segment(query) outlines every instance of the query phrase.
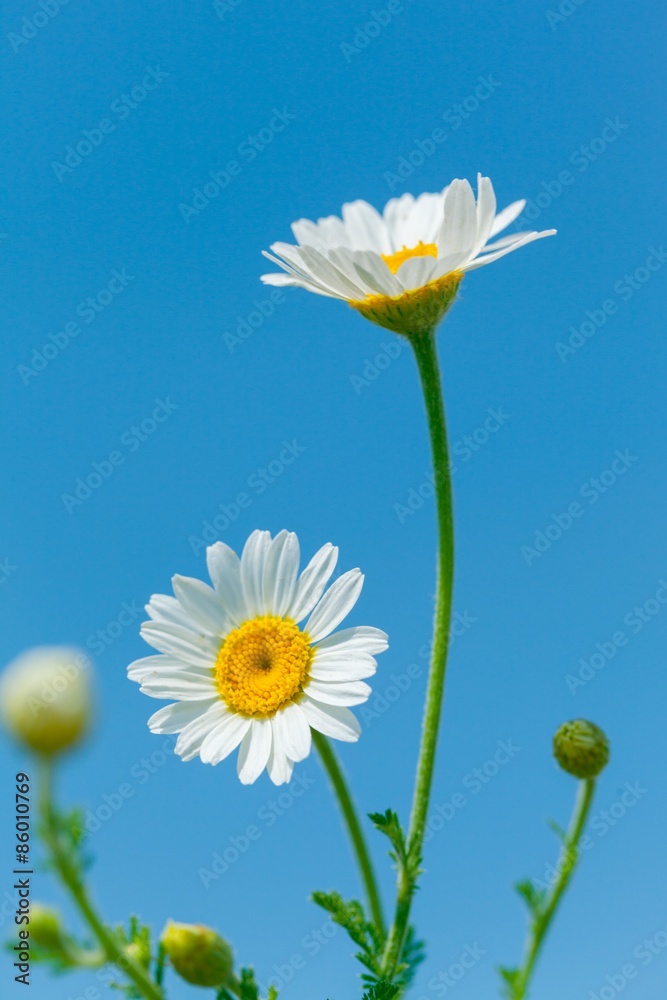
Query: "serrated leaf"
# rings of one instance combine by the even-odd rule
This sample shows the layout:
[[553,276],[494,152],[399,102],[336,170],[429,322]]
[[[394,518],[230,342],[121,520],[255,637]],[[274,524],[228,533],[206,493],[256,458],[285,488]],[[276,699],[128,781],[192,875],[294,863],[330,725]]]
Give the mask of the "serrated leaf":
[[535,916],[541,912],[546,896],[546,890],[536,887],[532,881],[525,880],[516,884],[515,888],[517,892],[525,901],[531,913]]
[[401,990],[400,986],[394,983],[389,982],[385,980],[380,980],[372,985],[363,995],[363,1000],[395,1000],[398,996]]

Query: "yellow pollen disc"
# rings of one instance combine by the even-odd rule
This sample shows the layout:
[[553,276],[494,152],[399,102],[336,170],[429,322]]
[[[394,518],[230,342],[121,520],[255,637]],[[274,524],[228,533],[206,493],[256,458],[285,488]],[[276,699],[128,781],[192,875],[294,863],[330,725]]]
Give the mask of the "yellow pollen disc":
[[269,717],[299,699],[308,680],[313,657],[313,651],[308,637],[292,620],[268,615],[246,621],[228,635],[219,652],[216,663],[216,682],[221,695],[229,709],[244,716],[262,718]]
[[414,257],[419,257],[428,256],[437,257],[438,254],[437,245],[432,243],[426,244],[420,241],[415,247],[409,249],[405,246],[399,251],[393,254],[386,255],[382,255],[383,259],[392,273],[396,274],[399,269],[404,262]]

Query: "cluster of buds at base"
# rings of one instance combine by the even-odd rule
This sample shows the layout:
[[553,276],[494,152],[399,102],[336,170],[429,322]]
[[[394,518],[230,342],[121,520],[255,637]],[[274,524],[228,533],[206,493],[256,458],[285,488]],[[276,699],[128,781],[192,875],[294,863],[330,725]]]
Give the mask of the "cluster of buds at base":
[[598,726],[588,720],[578,719],[562,724],[555,734],[553,744],[554,756],[561,767],[568,773],[580,779],[591,779],[597,777],[608,762],[610,753],[608,737]]
[[212,929],[200,924],[192,925],[169,921],[162,934],[161,943],[174,969],[184,980],[193,985],[208,987],[222,987],[231,981],[233,974],[233,954],[230,945]]
[[75,648],[60,646],[48,647],[44,646],[26,651],[9,664],[0,680],[0,712],[7,728],[17,740],[32,751],[49,756],[66,750],[78,743],[88,730],[91,714],[90,661],[84,652]]

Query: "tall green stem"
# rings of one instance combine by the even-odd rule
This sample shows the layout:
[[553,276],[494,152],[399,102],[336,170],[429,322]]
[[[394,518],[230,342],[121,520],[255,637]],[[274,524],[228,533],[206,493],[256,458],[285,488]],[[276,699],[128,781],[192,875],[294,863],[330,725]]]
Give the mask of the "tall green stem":
[[514,1000],[524,1000],[528,992],[531,977],[542,946],[562,897],[570,882],[579,859],[579,844],[589,813],[595,789],[595,779],[587,779],[580,782],[571,819],[563,844],[558,864],[558,875],[543,904],[533,921],[529,932],[522,962],[517,975],[514,996]]
[[340,806],[348,831],[360,870],[373,920],[380,933],[384,936],[384,920],[381,901],[372,862],[352,798],[341,766],[328,739],[320,733],[313,731],[313,740],[329,777]]
[[[432,651],[425,710],[408,838],[408,853],[412,863],[412,871],[417,871],[422,850],[431,791],[444,690],[452,603],[454,559],[454,538],[451,475],[443,397],[434,330],[411,337],[424,395],[434,468],[438,532],[436,597]],[[383,972],[386,979],[393,979],[399,964],[408,928],[415,878],[402,868],[398,878],[396,911],[383,958]]]
[[128,955],[113,933],[106,927],[94,909],[78,871],[63,847],[54,809],[52,786],[52,770],[49,762],[45,761],[42,769],[40,795],[40,810],[44,832],[44,838],[55,868],[88,926],[101,947],[105,959],[115,964],[134,984],[146,1000],[163,1000],[163,991],[154,984],[145,968]]

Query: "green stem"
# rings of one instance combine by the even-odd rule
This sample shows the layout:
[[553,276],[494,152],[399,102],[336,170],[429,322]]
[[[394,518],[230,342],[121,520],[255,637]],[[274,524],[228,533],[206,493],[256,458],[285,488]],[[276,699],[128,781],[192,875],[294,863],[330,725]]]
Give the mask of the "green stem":
[[[444,691],[452,602],[454,559],[454,537],[451,475],[443,395],[438,361],[435,330],[410,337],[410,342],[414,350],[424,396],[434,469],[438,533],[436,594],[433,639],[424,718],[408,837],[408,851],[412,872],[417,872],[421,857],[431,790]],[[401,869],[398,877],[396,911],[383,958],[383,974],[389,981],[393,979],[400,961],[408,929],[411,906],[417,877]]]
[[313,739],[339,802],[352,844],[365,888],[373,920],[380,933],[384,936],[384,920],[381,901],[371,859],[353,801],[341,766],[328,739],[320,733],[313,731]]
[[44,838],[55,868],[88,926],[101,947],[106,960],[115,964],[134,984],[146,1000],[163,1000],[163,991],[154,984],[146,970],[127,954],[112,932],[106,927],[93,908],[79,873],[62,844],[60,832],[57,824],[52,791],[52,771],[50,763],[46,759],[43,763],[40,796],[40,810],[44,831]]
[[570,882],[579,859],[579,844],[591,806],[595,788],[595,779],[587,779],[580,782],[571,819],[563,844],[558,864],[558,876],[538,914],[533,921],[526,944],[523,960],[518,973],[515,990],[515,1000],[522,1000],[527,994],[530,981],[541,947],[545,939],[561,899]]

